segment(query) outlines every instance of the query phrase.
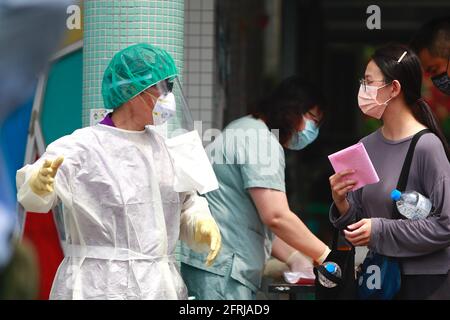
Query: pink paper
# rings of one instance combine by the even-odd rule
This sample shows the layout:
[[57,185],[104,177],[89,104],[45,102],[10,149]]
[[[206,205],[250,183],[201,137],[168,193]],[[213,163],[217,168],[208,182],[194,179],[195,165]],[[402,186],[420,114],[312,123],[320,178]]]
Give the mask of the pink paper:
[[336,173],[349,169],[357,170],[354,174],[346,175],[345,179],[357,180],[357,183],[351,191],[354,191],[365,186],[365,185],[372,184],[379,182],[379,178],[363,144],[361,142],[342,150],[328,156],[333,168]]

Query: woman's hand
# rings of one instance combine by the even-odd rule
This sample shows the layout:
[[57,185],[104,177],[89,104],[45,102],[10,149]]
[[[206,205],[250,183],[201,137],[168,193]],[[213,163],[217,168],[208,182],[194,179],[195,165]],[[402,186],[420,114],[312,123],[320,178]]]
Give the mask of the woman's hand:
[[355,173],[355,170],[349,169],[332,175],[329,179],[332,192],[332,198],[341,214],[345,214],[349,209],[349,205],[347,199],[347,193],[352,190],[352,188],[356,185],[356,181],[349,179],[345,179],[345,177],[351,174]]
[[363,219],[355,223],[346,227],[351,231],[344,230],[345,238],[351,243],[355,246],[366,246],[370,243],[371,229],[371,219]]

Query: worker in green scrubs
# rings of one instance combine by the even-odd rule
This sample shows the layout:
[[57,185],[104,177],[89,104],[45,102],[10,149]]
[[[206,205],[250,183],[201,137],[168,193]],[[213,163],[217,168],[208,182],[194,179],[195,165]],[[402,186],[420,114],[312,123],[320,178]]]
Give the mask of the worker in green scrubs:
[[289,207],[286,195],[285,182],[285,159],[283,147],[295,150],[301,150],[316,139],[323,116],[323,109],[319,95],[313,86],[299,78],[294,76],[283,81],[251,114],[236,120],[228,125],[221,134],[206,148],[219,183],[219,189],[206,194],[211,213],[219,226],[222,236],[222,249],[213,265],[209,267],[204,265],[204,254],[197,253],[182,244],[180,251],[182,276],[189,290],[189,295],[201,300],[246,300],[255,299],[256,293],[260,286],[265,263],[271,254],[280,260],[287,263],[290,268],[304,262],[306,256],[318,264],[323,263],[331,250],[312,233]]

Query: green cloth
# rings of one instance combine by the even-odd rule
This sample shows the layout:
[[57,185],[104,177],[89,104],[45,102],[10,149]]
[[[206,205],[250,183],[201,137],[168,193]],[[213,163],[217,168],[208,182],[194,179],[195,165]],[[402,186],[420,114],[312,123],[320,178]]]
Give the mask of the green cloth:
[[[222,239],[222,248],[214,264],[208,268],[204,265],[206,255],[195,253],[182,243],[180,250],[180,262],[224,277],[230,272],[231,278],[248,287],[255,293],[260,287],[264,265],[270,255],[273,236],[271,232],[262,222],[247,189],[255,187],[273,189],[285,192],[285,165],[284,152],[275,135],[270,132],[264,122],[250,116],[246,116],[235,121],[225,128],[224,132],[205,149],[213,161],[213,168],[219,182],[219,189],[206,194],[211,212],[220,228]],[[184,279],[192,286],[205,286],[205,282],[198,277],[198,281]],[[191,287],[190,290],[195,291],[199,289]],[[205,272],[205,280],[209,275]]]
[[102,94],[105,108],[117,108],[150,87],[163,80],[175,78],[178,74],[173,58],[163,49],[144,43],[140,43],[128,47],[120,51],[114,55],[105,71],[102,83]]

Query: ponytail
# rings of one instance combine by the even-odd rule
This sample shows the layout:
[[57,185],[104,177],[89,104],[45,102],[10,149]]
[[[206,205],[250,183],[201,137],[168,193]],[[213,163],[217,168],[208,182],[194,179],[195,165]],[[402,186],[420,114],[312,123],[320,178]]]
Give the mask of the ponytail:
[[441,141],[448,159],[450,160],[450,149],[447,141],[439,125],[433,112],[427,102],[423,98],[419,98],[416,102],[412,109],[413,113],[417,120],[433,132]]

